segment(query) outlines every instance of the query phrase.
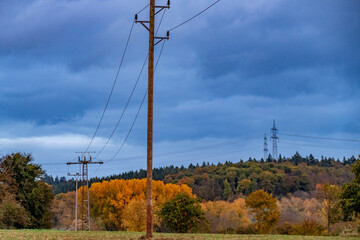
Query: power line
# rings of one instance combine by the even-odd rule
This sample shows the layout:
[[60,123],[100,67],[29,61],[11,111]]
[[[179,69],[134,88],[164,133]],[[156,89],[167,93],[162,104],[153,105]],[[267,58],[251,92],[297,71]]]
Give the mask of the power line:
[[178,160],[176,161],[177,163],[180,162],[195,161],[207,159],[221,156],[225,156],[231,154],[242,152],[247,150],[258,149],[262,146],[262,144],[258,144],[247,148],[239,149],[232,151],[224,151],[212,153],[209,155],[208,153],[208,155],[195,158],[191,158],[186,160]]
[[307,147],[321,148],[326,149],[330,149],[345,150],[356,151],[359,149],[351,148],[344,148],[340,147],[326,146],[316,145],[303,143],[293,142],[282,141],[282,143],[294,145],[297,145]]
[[328,140],[339,141],[356,142],[360,142],[360,140],[354,139],[344,139],[336,138],[320,137],[311,136],[299,135],[291,134],[279,133],[279,135],[289,136],[296,137],[306,138],[317,139]]
[[[147,55],[140,71],[134,86],[130,95],[125,106],[121,115],[112,132],[108,138],[106,142],[102,148],[95,157],[95,160],[101,154],[106,147],[113,136],[120,123],[127,108],[131,100],[139,81],[143,72],[145,66],[148,59],[149,55]],[[163,13],[159,24],[157,29],[156,33],[158,32],[162,23],[166,10],[166,8]],[[162,46],[160,54],[161,55],[163,48]],[[156,68],[158,63],[157,61]]]
[[139,108],[132,124],[128,132],[121,145],[117,151],[111,159],[107,161],[107,163],[112,161],[117,155],[121,150],[128,138],[134,126],[139,114],[142,107],[145,99],[147,95],[147,90],[146,93],[145,93]]
[[[259,137],[261,137],[261,135],[256,135],[258,136],[255,136],[244,138],[229,141],[225,141],[220,143],[212,144],[194,148],[174,151],[157,154],[156,157],[165,157],[173,155],[175,155],[175,157],[184,157],[189,156],[189,153],[193,155],[193,152],[200,151],[217,148],[222,146],[231,145],[235,144],[239,142],[249,142],[246,140],[253,139]],[[114,160],[117,161],[133,160],[132,161],[142,160],[147,157],[143,155],[141,156],[135,156],[123,158],[115,159],[110,160],[112,161]],[[93,173],[95,174],[98,171],[101,166],[99,166],[97,170]],[[239,149],[242,150],[249,150],[247,149]],[[211,153],[209,154],[213,154],[215,153]],[[224,152],[227,153],[227,152],[228,151]],[[220,153],[222,152],[217,152]]]
[[164,16],[166,12],[166,9],[164,9],[163,13],[158,26],[156,31],[155,35],[157,35],[163,20]]
[[[228,151],[219,151],[196,157],[191,157],[187,159],[182,159],[176,160],[176,163],[189,162],[195,163],[199,160],[201,160],[213,158],[221,156],[224,156],[232,154],[237,153],[248,150],[257,149],[258,149],[263,145],[261,144],[256,144],[258,145],[253,145],[250,147],[244,146],[242,146],[246,148],[240,148],[236,150]],[[144,156],[140,159],[135,159],[134,162],[136,162],[140,160],[142,161],[147,156]],[[166,161],[161,164],[168,164],[170,163],[165,163]],[[173,158],[180,158],[177,156]],[[129,159],[127,158],[123,158],[122,160],[125,159]],[[156,166],[159,167],[161,166]]]
[[216,4],[222,0],[218,0],[212,4],[197,14],[185,21],[180,24],[178,24],[178,25],[174,27],[167,31],[170,31],[168,32],[175,30],[175,29],[180,27],[185,24],[197,17],[212,7]]
[[[130,128],[127,134],[119,148],[112,158],[111,157],[106,163],[113,161],[114,159],[122,149],[128,138],[134,126],[140,112],[140,110],[141,110],[148,91],[146,90],[140,105],[136,115]],[[166,42],[164,41],[161,48],[157,61],[155,65],[154,72],[156,71],[158,64],[163,52],[164,47]],[[101,165],[100,165],[97,170],[92,174],[94,174],[99,170]]]
[[95,138],[96,135],[99,129],[103,119],[113,93],[119,74],[120,71],[126,54],[130,40],[133,30],[135,22],[133,21],[130,31],[125,47],[121,60],[121,61],[118,68],[117,73],[115,78],[109,95],[104,109],[102,115],[91,140],[85,151],[86,152],[88,151]]
[[144,10],[150,6],[150,4],[148,4],[138,12],[136,13],[139,14],[144,11]]
[[[127,135],[119,149],[112,159],[108,161],[112,161],[121,150],[131,132],[134,125],[137,119],[139,113],[141,109],[145,98],[147,94],[147,90],[144,95],[144,97],[142,101],[136,116],[133,122],[132,126],[129,131]],[[165,43],[165,41],[164,41],[155,66],[154,72],[156,71],[160,58],[162,54]],[[164,16],[166,12],[166,8],[165,8],[156,31],[156,35],[157,34],[159,30],[163,20]],[[99,153],[96,157],[100,156],[99,155],[103,150],[106,146],[110,140],[109,138],[106,143]],[[141,77],[144,66],[140,72],[138,79]],[[95,170],[94,174],[98,171],[101,166],[101,164],[96,171]],[[141,12],[149,6],[147,6],[140,11]],[[149,55],[145,58],[148,59]],[[112,134],[110,138],[111,138],[113,134]],[[113,133],[115,131],[114,129]],[[145,61],[146,64],[146,59]],[[117,126],[116,127],[117,129]]]
[[128,106],[131,100],[142,74],[148,58],[148,56],[146,57],[141,69],[134,86],[123,110],[121,115],[116,124],[112,132],[108,138],[106,142],[102,148],[98,153],[95,158],[96,159],[103,151],[108,144],[111,139],[113,136],[121,121],[125,112],[126,112]]
[[[148,91],[146,90],[141,103],[138,110],[133,122],[123,142],[116,153],[115,154],[111,159],[106,162],[108,162],[112,161],[117,155],[121,150],[128,138],[134,126],[139,114],[141,110],[145,99],[147,95]],[[154,71],[156,71],[157,66],[161,57],[163,50],[164,47],[166,42],[164,41],[162,45],[162,47],[157,60]]]
[[[226,141],[219,143],[206,145],[198,147],[187,149],[177,150],[168,152],[164,152],[159,154],[156,154],[156,157],[164,157],[174,155],[182,155],[195,152],[207,150],[221,147],[229,145],[233,145],[239,142],[246,142],[250,139],[261,137],[261,135],[257,135],[259,136],[253,136],[251,137],[234,140]],[[115,159],[118,160],[127,160],[142,159],[147,156],[140,155],[139,156],[127,157],[128,158]]]

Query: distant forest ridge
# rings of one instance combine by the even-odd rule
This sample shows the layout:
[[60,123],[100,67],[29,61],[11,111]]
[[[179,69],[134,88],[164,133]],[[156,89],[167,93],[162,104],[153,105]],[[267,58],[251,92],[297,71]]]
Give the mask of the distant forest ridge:
[[[191,187],[193,191],[198,197],[207,201],[222,200],[232,200],[242,196],[246,196],[255,190],[263,189],[269,193],[279,197],[286,196],[290,194],[306,198],[312,196],[317,184],[328,183],[342,186],[344,183],[351,182],[354,177],[350,170],[352,165],[358,160],[353,156],[349,158],[338,159],[322,157],[321,159],[314,158],[312,154],[303,157],[297,152],[291,157],[285,158],[280,155],[278,159],[273,159],[269,157],[265,160],[258,160],[250,158],[247,162],[241,161],[234,163],[227,161],[216,165],[205,162],[195,165],[191,164],[187,167],[168,166],[153,169],[153,180],[163,180],[165,183],[186,184]],[[64,177],[56,177],[45,175],[43,178],[45,182],[53,186],[53,190],[55,194],[68,192],[75,190],[75,179],[68,180]],[[146,170],[141,169],[137,171],[131,171],[100,178],[96,177],[90,179],[90,184],[106,180],[119,179],[139,179],[146,178]]]

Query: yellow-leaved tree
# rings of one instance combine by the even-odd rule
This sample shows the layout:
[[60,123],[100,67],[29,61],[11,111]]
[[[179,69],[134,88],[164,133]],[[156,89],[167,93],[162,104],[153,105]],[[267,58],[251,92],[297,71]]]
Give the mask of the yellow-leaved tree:
[[[115,180],[105,181],[97,183],[93,183],[89,189],[90,193],[91,207],[91,213],[93,218],[100,218],[106,230],[118,230],[141,231],[145,229],[145,211],[146,189],[146,179],[132,179],[130,180]],[[163,181],[153,181],[153,190],[154,212],[156,213],[163,206],[165,202],[173,198],[180,192],[193,196],[191,188],[186,185],[165,184]],[[157,219],[155,215],[154,223],[157,224]]]
[[255,225],[256,230],[260,233],[269,233],[276,225],[279,220],[280,214],[277,204],[277,199],[272,196],[273,195],[268,193],[261,189],[250,194],[246,199],[246,205],[249,209],[249,213],[251,214],[253,218],[256,222]]

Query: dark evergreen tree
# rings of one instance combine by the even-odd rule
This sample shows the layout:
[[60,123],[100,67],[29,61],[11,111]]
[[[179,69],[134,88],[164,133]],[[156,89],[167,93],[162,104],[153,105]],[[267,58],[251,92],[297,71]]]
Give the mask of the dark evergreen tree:
[[[44,172],[39,165],[31,163],[33,162],[31,155],[27,154],[13,153],[13,154],[5,156],[0,159],[0,182],[9,186],[9,188],[13,189],[14,198],[24,209],[28,215],[29,219],[29,224],[25,226],[18,226],[18,227],[41,228],[51,228],[51,214],[50,210],[53,197],[51,188],[40,179],[44,176]],[[19,207],[19,211],[22,211]]]

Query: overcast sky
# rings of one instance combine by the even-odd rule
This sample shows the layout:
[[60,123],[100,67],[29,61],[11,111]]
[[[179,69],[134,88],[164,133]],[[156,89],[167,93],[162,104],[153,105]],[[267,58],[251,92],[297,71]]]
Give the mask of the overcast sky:
[[[329,156],[340,158],[360,154],[360,141],[351,142],[293,137],[281,134],[290,134],[330,138],[360,140],[360,0],[293,0],[223,0],[199,17],[171,32],[170,40],[166,42],[155,76],[154,117],[154,166],[177,165],[207,161],[212,162],[237,161],[251,157],[261,158],[263,154],[263,138],[265,133],[269,136],[274,118],[279,129],[279,153],[288,157],[299,151],[303,156],[313,153],[316,157]],[[77,157],[76,151],[84,151],[91,140],[104,108],[118,68],[135,13],[148,4],[146,0],[0,0],[0,151],[3,155],[17,151],[31,153],[37,163],[41,164],[48,174],[63,176],[78,169],[68,168],[65,163]],[[119,149],[134,119],[147,87],[147,66],[145,68],[133,96],[113,137],[98,159],[106,162],[102,167],[92,166],[89,174],[102,176],[146,167],[146,100],[130,135],[118,155],[109,161]],[[106,142],[122,112],[147,54],[148,32],[139,24],[135,24],[129,45],[108,109],[90,151],[98,152]],[[209,0],[172,0],[170,10],[166,11],[158,36],[164,36],[166,31],[201,11],[213,2]],[[148,19],[148,8],[138,16],[142,20]],[[166,0],[157,0],[157,4],[166,4]],[[160,43],[156,48],[157,57],[161,47]],[[158,25],[162,13],[157,14]],[[272,143],[268,140],[270,153]]]

